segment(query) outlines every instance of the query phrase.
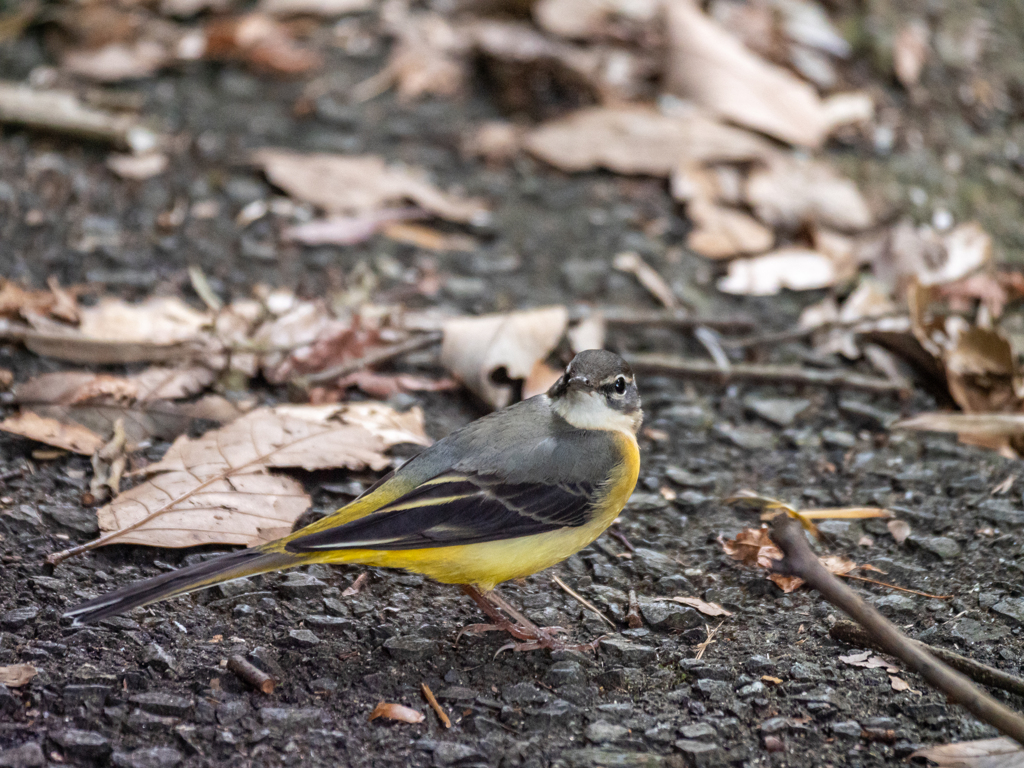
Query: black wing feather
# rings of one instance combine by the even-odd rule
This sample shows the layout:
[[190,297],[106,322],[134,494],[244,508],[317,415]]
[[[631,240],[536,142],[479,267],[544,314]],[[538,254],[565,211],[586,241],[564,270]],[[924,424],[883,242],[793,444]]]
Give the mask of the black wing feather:
[[[476,543],[527,536],[585,524],[589,519],[588,513],[595,500],[596,489],[589,484],[575,483],[560,485],[532,483],[509,483],[492,476],[459,474],[446,481],[441,477],[430,483],[421,485],[372,514],[338,527],[326,529],[292,541],[285,548],[291,552],[305,552],[336,548],[367,546],[383,550],[404,550]],[[417,503],[413,508],[402,508],[411,503]]]

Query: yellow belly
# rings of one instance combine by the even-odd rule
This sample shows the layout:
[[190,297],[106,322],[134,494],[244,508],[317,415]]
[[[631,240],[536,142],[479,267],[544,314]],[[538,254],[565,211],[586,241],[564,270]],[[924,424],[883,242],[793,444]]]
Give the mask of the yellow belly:
[[630,436],[617,434],[616,439],[622,439],[623,463],[607,484],[608,491],[596,508],[593,519],[585,525],[531,536],[472,544],[411,550],[338,550],[317,556],[318,562],[358,563],[380,567],[403,569],[426,575],[442,583],[474,585],[487,592],[506,580],[528,576],[560,562],[594,541],[617,517],[634,489],[639,474],[639,451],[635,440]]

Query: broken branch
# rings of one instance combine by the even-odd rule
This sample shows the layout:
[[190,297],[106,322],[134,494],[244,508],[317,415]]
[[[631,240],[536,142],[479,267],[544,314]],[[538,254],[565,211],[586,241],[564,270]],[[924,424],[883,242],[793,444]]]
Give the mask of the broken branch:
[[770,536],[786,557],[775,570],[798,576],[814,588],[829,602],[851,617],[867,631],[882,651],[899,659],[952,701],[961,705],[978,718],[1024,745],[1024,717],[995,700],[972,683],[968,678],[952,669],[905,636],[873,607],[827,571],[810,547],[799,523],[788,515],[780,514],[770,522]]
[[228,659],[227,668],[250,686],[268,695],[273,693],[276,684],[273,677],[259,669],[243,657],[239,655],[234,655]]
[[382,363],[412,352],[432,346],[441,342],[442,334],[439,330],[415,336],[390,346],[375,350],[357,359],[345,362],[327,369],[295,379],[294,384],[301,389],[305,389],[312,385],[333,381],[350,374]]
[[637,373],[665,374],[686,378],[714,380],[722,383],[740,381],[780,384],[800,384],[833,388],[841,388],[880,393],[904,393],[906,389],[903,383],[844,371],[807,369],[802,367],[736,363],[724,371],[711,361],[692,360],[676,356],[654,353],[626,354],[625,359]]

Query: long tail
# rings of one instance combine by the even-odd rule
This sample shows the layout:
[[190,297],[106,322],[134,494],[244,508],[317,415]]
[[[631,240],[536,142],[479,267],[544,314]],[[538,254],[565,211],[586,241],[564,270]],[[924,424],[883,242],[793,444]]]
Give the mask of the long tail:
[[213,586],[220,583],[244,577],[298,566],[312,561],[311,557],[280,552],[266,551],[261,547],[232,552],[211,560],[160,575],[128,586],[85,602],[66,612],[65,617],[73,618],[75,626],[94,622],[127,612],[131,609]]

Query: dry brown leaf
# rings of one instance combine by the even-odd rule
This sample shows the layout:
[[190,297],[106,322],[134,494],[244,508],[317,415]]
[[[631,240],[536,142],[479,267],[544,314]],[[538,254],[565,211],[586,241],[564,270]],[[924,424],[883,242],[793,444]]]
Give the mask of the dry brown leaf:
[[564,307],[556,306],[508,313],[456,318],[444,322],[441,355],[442,364],[480,398],[496,409],[503,408],[511,402],[513,393],[511,387],[496,384],[493,377],[502,368],[510,380],[522,380],[528,377],[538,362],[546,358],[555,348],[564,334],[568,323],[568,312]]
[[25,685],[38,674],[38,670],[31,664],[15,664],[17,665],[0,666],[0,684],[12,688],[21,687]]
[[917,750],[909,757],[924,759],[936,764],[938,768],[1024,768],[1024,748],[1014,740],[1006,737],[996,738],[956,743]]
[[504,164],[510,162],[521,150],[526,128],[506,121],[488,121],[476,126],[463,140],[462,151],[467,157],[480,157],[493,164]]
[[892,429],[906,429],[918,431],[950,432],[959,434],[978,435],[996,438],[1018,437],[1024,434],[1024,414],[1010,413],[968,413],[946,412],[927,412],[897,422],[892,425]]
[[107,157],[106,165],[119,177],[132,180],[144,180],[161,174],[167,170],[169,163],[169,159],[167,155],[161,152],[152,152],[144,154],[134,155],[114,153]]
[[413,169],[386,165],[383,159],[375,156],[349,156],[333,154],[303,154],[284,150],[264,149],[256,152],[253,160],[263,168],[270,181],[297,199],[308,201],[332,214],[345,215],[365,214],[408,200],[439,217],[462,223],[486,223],[490,218],[489,210],[481,201],[444,193],[430,183],[423,172]]
[[532,15],[539,27],[552,34],[571,39],[587,40],[607,36],[614,31],[616,37],[622,37],[621,23],[644,27],[657,20],[661,5],[657,0],[539,0],[532,6]]
[[424,225],[399,222],[386,224],[383,228],[382,232],[384,236],[393,241],[409,245],[426,250],[449,252],[470,252],[475,251],[479,244],[475,239],[468,235],[457,233],[446,233]]
[[384,374],[364,369],[348,375],[336,382],[335,386],[341,390],[354,386],[374,398],[387,399],[402,392],[447,391],[458,387],[459,383],[452,378],[435,379],[409,374]]
[[317,53],[298,43],[288,27],[265,13],[255,12],[239,16],[215,20],[206,27],[204,56],[209,58],[241,60],[258,70],[285,75],[297,75],[322,66],[322,59]]
[[912,690],[910,685],[902,679],[894,675],[889,676],[891,687],[894,691],[900,692]]
[[214,381],[216,375],[206,368],[190,367],[181,369],[152,368],[130,377],[123,377],[74,371],[44,374],[21,384],[15,389],[15,402],[23,407],[66,424],[80,424],[105,438],[111,434],[115,422],[123,420],[129,443],[133,447],[150,438],[172,439],[185,432],[196,419],[229,422],[241,414],[238,408],[220,396],[211,395],[192,403],[175,403],[170,400],[187,397],[202,391]]
[[547,392],[562,374],[562,370],[556,369],[547,364],[545,361],[541,360],[534,367],[529,376],[524,380],[522,390],[522,398],[525,399]]
[[655,598],[656,601],[662,601],[673,602],[693,607],[703,614],[709,616],[731,616],[734,614],[716,603],[709,602],[693,597],[667,597],[665,598]]
[[468,56],[472,42],[457,30],[449,20],[441,14],[429,12],[410,14],[405,7],[393,18],[384,17],[389,30],[395,39],[388,62],[383,71],[353,88],[353,97],[359,101],[367,100],[395,85],[400,99],[406,101],[430,94],[440,96],[455,96],[464,90],[469,74]]
[[585,109],[564,118],[544,124],[527,134],[523,145],[529,152],[559,169],[575,172],[604,168],[621,174],[643,174],[668,177],[683,163],[742,162],[763,159],[776,151],[769,143],[748,132],[721,124],[701,110],[693,109],[667,116],[649,107],[625,107],[600,107]]
[[877,257],[872,260],[872,268],[881,279],[893,285],[901,285],[911,281],[923,286],[936,286],[957,281],[975,272],[991,261],[992,239],[976,221],[962,224],[943,234],[937,233],[929,227],[916,228],[905,220],[891,230],[887,248],[882,248]]
[[[806,583],[801,578],[773,572],[776,562],[783,559],[782,551],[772,542],[766,527],[753,529],[742,529],[734,540],[718,539],[724,550],[731,558],[749,566],[758,567],[768,571],[767,577],[787,593],[794,591]],[[853,561],[840,556],[828,556],[820,559],[821,564],[831,573],[838,575],[844,575],[859,567]]]
[[820,225],[846,231],[864,230],[874,222],[866,201],[853,181],[839,176],[831,167],[819,161],[777,154],[764,168],[753,170],[746,184],[745,191],[746,200],[761,221],[771,226],[795,229],[805,225]]
[[580,321],[574,326],[568,329],[567,336],[570,346],[574,354],[591,349],[603,349],[605,345],[606,331],[606,323],[602,313],[596,313]]
[[870,651],[863,651],[861,652],[838,657],[840,661],[851,666],[871,669],[876,668],[880,668],[885,669],[891,673],[895,673],[899,671],[895,665]]
[[305,222],[287,227],[282,234],[283,240],[298,242],[308,245],[334,244],[339,245],[352,245],[368,240],[390,223],[411,219],[422,218],[427,215],[418,208],[408,207],[404,208],[387,208],[369,211],[351,216],[337,216]]
[[329,18],[355,13],[360,13],[370,10],[374,5],[373,0],[261,0],[256,7],[259,12],[275,16],[284,16],[305,15]]
[[679,0],[665,5],[670,46],[667,80],[669,90],[700,105],[729,120],[792,144],[814,148],[822,144],[831,127],[824,105],[813,88],[790,73],[760,58],[723,27],[702,12],[692,0]]
[[86,48],[72,49],[65,52],[61,59],[61,68],[68,73],[99,82],[118,82],[149,77],[173,62],[175,58],[173,50],[166,45],[152,39],[142,39],[131,42],[115,42],[96,48]]
[[632,251],[618,253],[613,260],[613,267],[617,270],[633,274],[642,286],[667,309],[678,309],[680,305],[671,288],[662,276],[637,253]]
[[76,423],[67,424],[52,418],[41,416],[28,410],[23,410],[17,415],[4,419],[0,424],[0,430],[83,455],[91,455],[104,444],[104,439],[88,428]]
[[775,237],[773,232],[742,211],[717,205],[697,197],[687,206],[687,213],[695,225],[687,237],[687,247],[701,255],[713,259],[721,259],[766,251],[774,244]]
[[929,55],[929,43],[930,33],[927,23],[922,19],[913,19],[901,28],[893,44],[893,65],[897,78],[904,87],[908,89],[912,88],[918,84],[925,64]]
[[9,318],[28,317],[39,315],[51,315],[56,318],[71,323],[77,323],[79,319],[78,303],[74,291],[62,288],[54,277],[49,279],[48,284],[49,290],[26,290],[13,281],[0,278],[0,316]]
[[419,723],[425,721],[425,715],[418,710],[396,703],[388,703],[382,701],[373,710],[368,719],[370,721],[381,718],[413,724]]
[[98,511],[99,528],[106,534],[92,544],[129,543],[175,548],[215,543],[255,546],[286,534],[296,519],[309,507],[310,499],[298,481],[288,476],[269,473],[270,468],[302,468],[308,470],[335,468],[383,470],[390,462],[383,452],[397,443],[429,444],[423,430],[422,413],[417,409],[401,414],[380,403],[363,403],[353,406],[285,406],[258,409],[228,425],[197,438],[179,437],[162,460],[145,469],[150,479],[124,493]]
[[887,528],[893,538],[897,544],[903,544],[912,532],[911,526],[906,521],[900,520],[891,520],[887,522]]
[[729,262],[727,275],[718,281],[717,286],[720,291],[731,294],[760,296],[773,295],[784,289],[797,291],[818,289],[835,285],[842,277],[836,264],[828,256],[807,248],[788,247],[758,256],[738,259]]

